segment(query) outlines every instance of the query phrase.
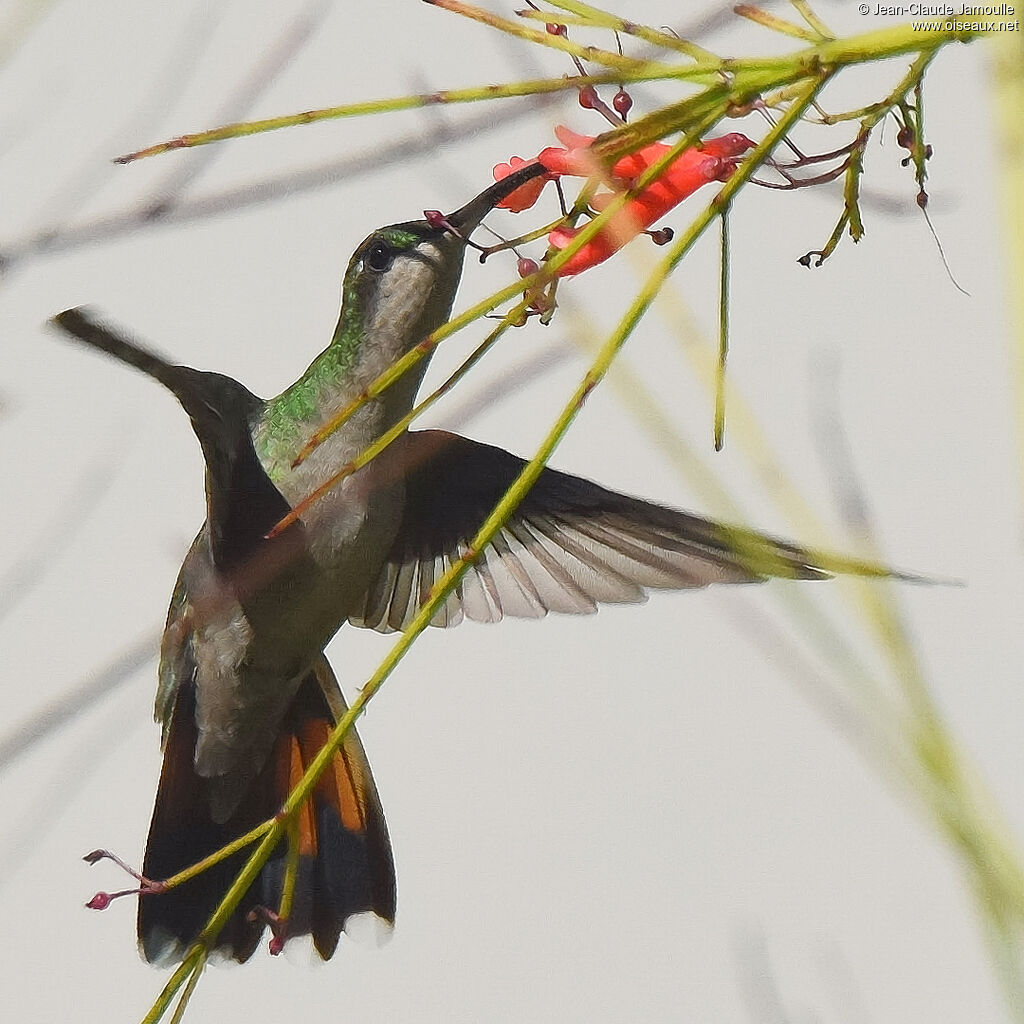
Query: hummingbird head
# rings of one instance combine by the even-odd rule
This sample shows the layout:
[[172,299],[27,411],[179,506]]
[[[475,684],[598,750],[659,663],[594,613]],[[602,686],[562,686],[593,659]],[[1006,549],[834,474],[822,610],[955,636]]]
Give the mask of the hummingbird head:
[[530,164],[485,190],[445,219],[446,227],[433,226],[424,219],[382,227],[368,236],[354,253],[345,276],[343,309],[336,338],[360,347],[357,363],[370,379],[444,323],[450,315],[462,270],[467,238],[496,204],[525,182],[546,171],[540,164]]
[[[345,273],[341,314],[332,341],[292,386],[268,402],[258,424],[256,444],[264,465],[277,484],[290,476],[292,462],[306,438],[305,428],[324,424],[391,365],[448,319],[460,279],[467,237],[498,202],[526,182],[546,171],[536,162],[497,182],[447,218],[411,221],[381,228],[369,235],[356,250]],[[429,361],[427,357],[392,385],[381,399],[361,415],[373,418],[383,408],[385,425],[408,412]],[[383,425],[376,421],[370,429],[379,432]],[[315,471],[316,455],[308,461]]]

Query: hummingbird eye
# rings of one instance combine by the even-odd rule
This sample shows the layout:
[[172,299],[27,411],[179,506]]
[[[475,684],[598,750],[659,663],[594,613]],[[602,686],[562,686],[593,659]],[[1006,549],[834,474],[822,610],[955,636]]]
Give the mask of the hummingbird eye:
[[366,263],[373,271],[380,272],[386,271],[390,267],[396,252],[384,242],[378,240],[371,244],[366,254]]

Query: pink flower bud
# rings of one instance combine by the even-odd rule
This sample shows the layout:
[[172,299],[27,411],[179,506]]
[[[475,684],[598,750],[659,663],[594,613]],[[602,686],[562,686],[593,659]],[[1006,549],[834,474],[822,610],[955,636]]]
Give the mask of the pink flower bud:
[[537,272],[539,268],[537,261],[526,257],[521,257],[518,261],[517,266],[518,272],[521,278],[527,277]]

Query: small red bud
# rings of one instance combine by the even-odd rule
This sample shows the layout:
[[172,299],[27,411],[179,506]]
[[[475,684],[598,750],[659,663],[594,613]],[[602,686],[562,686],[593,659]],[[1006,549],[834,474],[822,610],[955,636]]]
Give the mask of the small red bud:
[[284,948],[285,940],[275,935],[270,940],[268,944],[269,953],[273,956],[277,956],[281,954]]
[[899,131],[897,135],[897,144],[901,147],[909,150],[913,147],[914,141],[914,131],[908,126],[904,125]]
[[85,904],[87,908],[95,910],[105,910],[110,904],[112,900],[112,896],[108,893],[104,892],[98,892],[92,899]]
[[559,24],[547,23],[546,28],[547,33],[556,36],[567,36],[567,26]]
[[624,88],[620,88],[616,93],[612,101],[612,105],[615,110],[624,120],[631,109],[633,102],[631,96]]
[[674,230],[670,227],[653,230],[648,232],[650,238],[656,245],[661,246],[668,244],[674,237]]
[[430,227],[436,229],[441,229],[447,226],[447,220],[441,211],[437,210],[424,210],[424,217]]
[[525,278],[537,272],[539,268],[537,261],[526,257],[521,257],[518,261],[517,266],[518,272],[521,278]]
[[597,105],[599,101],[598,95],[594,86],[588,84],[580,88],[579,93],[579,105],[585,109],[594,109]]

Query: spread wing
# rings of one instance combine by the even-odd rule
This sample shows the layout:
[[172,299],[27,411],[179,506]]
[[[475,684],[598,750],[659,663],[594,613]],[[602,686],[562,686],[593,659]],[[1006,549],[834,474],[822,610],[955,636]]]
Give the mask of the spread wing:
[[[601,603],[643,602],[647,589],[692,589],[716,583],[754,583],[772,576],[820,580],[835,570],[882,576],[888,571],[866,564],[824,557],[749,530],[725,526],[700,517],[611,491],[584,479],[546,468],[521,504],[436,613],[431,625],[455,626],[465,617],[478,622],[497,622],[505,616],[536,618],[551,612],[590,614]],[[351,623],[385,632],[406,629],[450,564],[466,552],[469,542],[526,463],[504,450],[440,430],[409,432],[392,458],[400,460],[407,488],[404,516],[388,556]]]

